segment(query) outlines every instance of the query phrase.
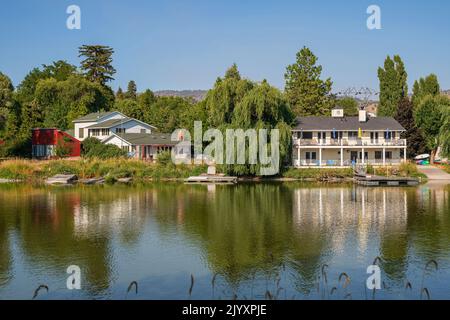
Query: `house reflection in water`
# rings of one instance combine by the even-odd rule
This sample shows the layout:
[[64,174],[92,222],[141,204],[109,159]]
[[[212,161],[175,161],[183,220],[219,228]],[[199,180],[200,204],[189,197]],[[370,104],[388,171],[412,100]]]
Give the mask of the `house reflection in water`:
[[[391,188],[367,188],[359,187],[337,188],[328,187],[324,188],[304,188],[293,190],[293,222],[298,232],[311,232],[311,229],[322,235],[331,255],[339,255],[345,252],[357,261],[371,261],[378,255],[394,261],[399,266],[399,270],[391,270],[394,277],[402,277],[403,269],[407,253],[407,245],[402,239],[407,230],[408,214],[408,193],[413,189]],[[385,249],[392,245],[397,246],[396,251]]]

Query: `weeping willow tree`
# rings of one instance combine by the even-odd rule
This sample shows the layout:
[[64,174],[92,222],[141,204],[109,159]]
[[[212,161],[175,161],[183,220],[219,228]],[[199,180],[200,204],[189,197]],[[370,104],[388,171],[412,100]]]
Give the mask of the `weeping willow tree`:
[[[255,129],[257,133],[261,129],[267,130],[267,140],[268,156],[273,155],[271,148],[271,129],[279,129],[279,168],[282,168],[282,164],[289,161],[291,144],[290,133],[290,126],[294,120],[293,114],[284,96],[277,88],[270,86],[265,79],[261,84],[246,79],[242,79],[235,64],[227,72],[224,78],[218,78],[213,89],[208,92],[205,103],[207,112],[207,120],[209,128],[217,128],[223,132],[223,136],[227,138],[226,129],[241,130],[245,132],[250,129]],[[234,164],[223,164],[222,169],[226,174],[241,175],[260,175],[262,165],[261,160],[262,155],[258,147],[258,161],[252,161],[250,139],[245,139],[245,164],[236,164],[238,155],[237,145],[233,142],[233,151],[226,149],[227,157],[231,151]]]

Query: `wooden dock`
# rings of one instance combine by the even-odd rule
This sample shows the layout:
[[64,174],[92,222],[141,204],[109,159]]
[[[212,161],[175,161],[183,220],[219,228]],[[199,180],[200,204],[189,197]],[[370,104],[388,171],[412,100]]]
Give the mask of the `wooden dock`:
[[69,175],[59,174],[61,175],[56,175],[46,180],[45,183],[51,185],[67,185],[72,184],[78,181],[78,177],[75,175]]
[[238,179],[237,177],[224,176],[218,175],[203,175],[199,176],[195,176],[185,179],[185,183],[193,183],[212,184],[233,184],[237,183]]
[[364,176],[360,175],[355,175],[354,180],[357,184],[365,186],[416,186],[419,184],[419,180],[415,178],[401,177],[388,177],[369,175]]

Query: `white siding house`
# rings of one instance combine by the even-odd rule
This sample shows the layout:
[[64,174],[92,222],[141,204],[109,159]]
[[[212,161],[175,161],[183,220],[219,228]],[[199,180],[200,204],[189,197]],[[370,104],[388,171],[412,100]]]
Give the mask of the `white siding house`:
[[385,165],[398,165],[406,160],[407,141],[400,136],[405,130],[396,120],[390,117],[369,117],[365,111],[361,110],[358,117],[345,117],[343,108],[336,108],[332,113],[332,117],[301,117],[297,119],[297,126],[292,130],[293,136],[293,166],[298,167],[344,167],[356,164]]
[[100,140],[103,140],[115,133],[151,133],[156,129],[155,127],[133,118],[129,118],[117,111],[112,112],[98,113],[93,113],[73,121],[75,129],[75,137],[81,141],[89,137],[94,137]]
[[111,112],[104,112],[92,113],[80,118],[73,121],[74,125],[74,130],[75,138],[81,141],[88,137],[88,131],[84,128],[106,121],[116,119],[124,119],[128,117],[117,111],[113,111]]

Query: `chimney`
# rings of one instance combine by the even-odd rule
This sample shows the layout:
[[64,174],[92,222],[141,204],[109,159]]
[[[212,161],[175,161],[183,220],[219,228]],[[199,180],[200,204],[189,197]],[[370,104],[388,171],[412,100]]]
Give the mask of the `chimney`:
[[360,109],[359,112],[359,122],[367,122],[367,114],[366,110],[362,109]]
[[344,116],[344,111],[343,107],[339,106],[337,106],[332,109],[332,117],[335,118],[343,118]]

